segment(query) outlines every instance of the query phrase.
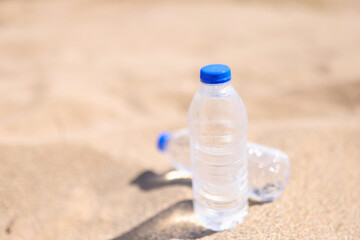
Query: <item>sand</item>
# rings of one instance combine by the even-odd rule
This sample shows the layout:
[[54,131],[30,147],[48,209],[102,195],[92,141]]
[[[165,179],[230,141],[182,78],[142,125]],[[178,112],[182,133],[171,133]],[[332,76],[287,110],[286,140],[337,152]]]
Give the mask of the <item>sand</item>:
[[[93,1],[35,1],[2,0],[0,7],[0,239],[72,239],[76,240],[89,239],[186,239],[191,238],[214,239],[360,239],[360,8],[357,1],[308,1],[288,3],[284,1]],[[187,110],[193,95],[199,87],[199,68],[209,63],[223,63],[231,66],[233,74],[232,82],[246,104],[249,117],[248,140],[278,148],[289,154],[292,163],[291,178],[280,200],[264,204],[251,204],[248,216],[242,224],[228,231],[215,233],[201,227],[195,219],[191,204],[192,195],[189,179],[170,179],[174,174],[166,157],[157,152],[155,145],[156,135],[163,130],[174,131],[187,125]]]

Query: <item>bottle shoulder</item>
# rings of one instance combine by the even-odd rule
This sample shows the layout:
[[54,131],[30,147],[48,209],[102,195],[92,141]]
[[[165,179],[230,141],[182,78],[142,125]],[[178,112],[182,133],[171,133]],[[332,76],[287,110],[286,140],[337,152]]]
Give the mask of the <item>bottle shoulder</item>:
[[209,87],[203,84],[200,88],[196,93],[192,100],[191,104],[190,109],[196,107],[196,106],[200,107],[201,106],[204,110],[208,107],[219,107],[224,108],[228,107],[233,108],[245,108],[243,101],[235,89],[232,85],[220,86],[213,86]]
[[234,88],[230,84],[224,88],[218,89],[211,89],[211,90],[201,87],[195,95],[192,101],[189,109],[188,116],[189,120],[195,120],[224,119],[247,119],[247,114],[245,106],[242,100]]

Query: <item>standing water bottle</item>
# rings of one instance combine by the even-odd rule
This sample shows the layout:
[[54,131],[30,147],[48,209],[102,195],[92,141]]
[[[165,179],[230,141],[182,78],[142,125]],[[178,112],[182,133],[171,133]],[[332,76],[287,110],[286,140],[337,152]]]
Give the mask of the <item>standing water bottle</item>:
[[247,183],[248,179],[247,172],[246,142],[247,132],[247,115],[245,107],[241,99],[231,84],[231,72],[229,66],[218,64],[204,66],[200,72],[200,76],[202,84],[192,101],[188,115],[188,120],[191,151],[191,156],[193,175],[192,182],[194,198],[194,209],[201,223],[206,227],[216,231],[220,231],[231,228],[242,222],[247,213],[248,207]]

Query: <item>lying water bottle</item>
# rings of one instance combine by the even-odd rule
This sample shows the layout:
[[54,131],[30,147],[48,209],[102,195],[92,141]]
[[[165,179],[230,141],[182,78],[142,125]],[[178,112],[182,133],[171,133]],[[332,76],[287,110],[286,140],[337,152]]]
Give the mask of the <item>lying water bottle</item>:
[[229,66],[218,64],[204,66],[200,72],[201,86],[194,97],[188,112],[188,118],[190,147],[192,166],[192,186],[194,198],[194,210],[200,221],[206,227],[215,231],[220,231],[231,228],[242,222],[247,214],[248,208],[248,174],[246,150],[247,124],[247,113],[244,104],[236,91],[230,83],[231,77],[231,72]]
[[[290,161],[288,156],[283,152],[279,150],[251,142],[247,142],[248,174],[248,190],[249,198],[255,201],[262,202],[272,201],[280,197],[286,186],[290,172]],[[157,145],[159,150],[163,153],[167,154],[173,166],[178,170],[190,175],[192,174],[190,156],[190,146],[188,129],[184,128],[173,133],[167,132],[163,132],[159,135]]]

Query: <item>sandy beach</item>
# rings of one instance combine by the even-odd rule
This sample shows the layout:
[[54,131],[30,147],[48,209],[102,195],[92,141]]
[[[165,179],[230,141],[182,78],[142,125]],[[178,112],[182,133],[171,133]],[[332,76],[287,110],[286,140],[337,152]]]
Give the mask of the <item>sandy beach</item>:
[[[1,0],[0,5],[0,239],[68,240],[189,239],[355,239],[360,239],[360,6],[357,1],[217,1],[84,1]],[[225,232],[213,232],[200,226],[193,215],[191,181],[167,178],[172,167],[168,159],[157,151],[155,144],[158,133],[164,130],[175,131],[187,125],[187,111],[192,98],[199,87],[199,70],[203,65],[221,62],[232,67],[233,83],[246,105],[249,119],[248,140],[280,149],[289,155],[292,165],[290,181],[283,195],[276,201],[264,204],[251,203],[248,215],[241,225]]]

